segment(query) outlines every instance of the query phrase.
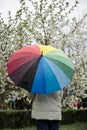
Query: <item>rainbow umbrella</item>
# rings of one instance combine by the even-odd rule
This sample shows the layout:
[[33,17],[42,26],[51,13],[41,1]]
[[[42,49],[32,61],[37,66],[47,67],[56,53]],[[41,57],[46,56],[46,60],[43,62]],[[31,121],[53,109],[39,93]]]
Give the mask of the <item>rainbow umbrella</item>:
[[30,45],[32,46],[27,46],[20,49],[13,53],[10,57],[7,64],[7,68],[9,77],[14,81],[16,85],[27,90],[32,93],[48,94],[56,91],[61,90],[68,85],[71,81],[74,73],[74,69],[73,64],[70,58],[68,57],[60,50],[48,45],[47,46],[43,45]]

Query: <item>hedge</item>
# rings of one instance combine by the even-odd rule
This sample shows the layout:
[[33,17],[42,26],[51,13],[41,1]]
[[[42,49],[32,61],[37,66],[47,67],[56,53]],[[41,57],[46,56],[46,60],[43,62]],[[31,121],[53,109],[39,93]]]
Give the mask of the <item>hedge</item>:
[[70,109],[66,110],[63,110],[62,113],[62,124],[69,124],[77,122],[87,122],[87,109],[81,109],[75,110]]
[[32,124],[33,122],[33,120],[31,118],[31,113],[29,111],[21,110],[11,110],[7,111],[5,110],[1,110],[0,113],[0,129],[3,128],[22,128],[27,127],[34,124]]
[[[5,128],[21,128],[28,127],[34,125],[34,120],[31,119],[31,112],[26,110],[8,110],[10,111],[4,110],[0,110],[0,129]],[[60,123],[64,124],[68,124],[78,122],[87,122],[87,109],[82,109],[84,110],[63,110],[62,113],[62,122]]]

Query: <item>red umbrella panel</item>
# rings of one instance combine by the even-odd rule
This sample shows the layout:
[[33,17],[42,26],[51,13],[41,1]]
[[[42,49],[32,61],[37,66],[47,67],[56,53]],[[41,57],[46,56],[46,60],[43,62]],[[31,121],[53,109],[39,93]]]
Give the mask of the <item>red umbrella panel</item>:
[[[36,72],[39,62],[41,54],[41,52],[37,50],[39,49],[38,46],[28,46],[23,48],[22,48],[18,50],[14,53],[12,55],[7,64],[8,72],[9,77],[15,82],[15,84],[19,86],[24,88],[29,91],[31,90],[33,79],[34,81],[34,76]],[[22,81],[23,78],[23,83]],[[32,82],[29,82],[30,81]]]

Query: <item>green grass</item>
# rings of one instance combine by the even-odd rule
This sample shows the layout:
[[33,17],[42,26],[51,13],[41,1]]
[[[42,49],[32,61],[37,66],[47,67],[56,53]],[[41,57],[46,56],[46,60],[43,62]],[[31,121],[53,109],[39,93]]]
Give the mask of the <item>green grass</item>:
[[60,129],[61,130],[87,130],[87,123],[76,123],[74,124],[66,125],[62,125]]
[[[76,124],[63,125],[61,125],[60,130],[87,130],[87,123],[74,123]],[[36,130],[36,127],[34,126],[27,128],[13,129],[2,129],[5,130]]]

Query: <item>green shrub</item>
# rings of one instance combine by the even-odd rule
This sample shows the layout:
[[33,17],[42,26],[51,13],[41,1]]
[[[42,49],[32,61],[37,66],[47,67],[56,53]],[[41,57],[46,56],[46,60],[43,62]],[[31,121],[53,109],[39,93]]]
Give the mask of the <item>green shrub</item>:
[[0,111],[0,128],[20,128],[27,127],[31,125],[32,125],[33,121],[31,118],[31,113],[28,111],[21,110],[17,111],[19,110],[14,110],[8,111],[2,110],[4,111]]
[[83,109],[75,110],[69,109],[67,110],[68,109],[62,111],[62,124],[69,124],[77,122],[87,122],[87,115],[86,117],[87,113],[87,109]]
[[[4,110],[0,110],[0,129],[7,128],[21,128],[28,127],[34,125],[34,120],[31,119],[31,112],[26,110],[10,110],[8,111]],[[62,122],[60,123],[65,124],[71,124],[77,122],[87,122],[87,115],[86,117],[87,113],[87,109],[79,110],[66,110],[68,109],[62,111]]]

